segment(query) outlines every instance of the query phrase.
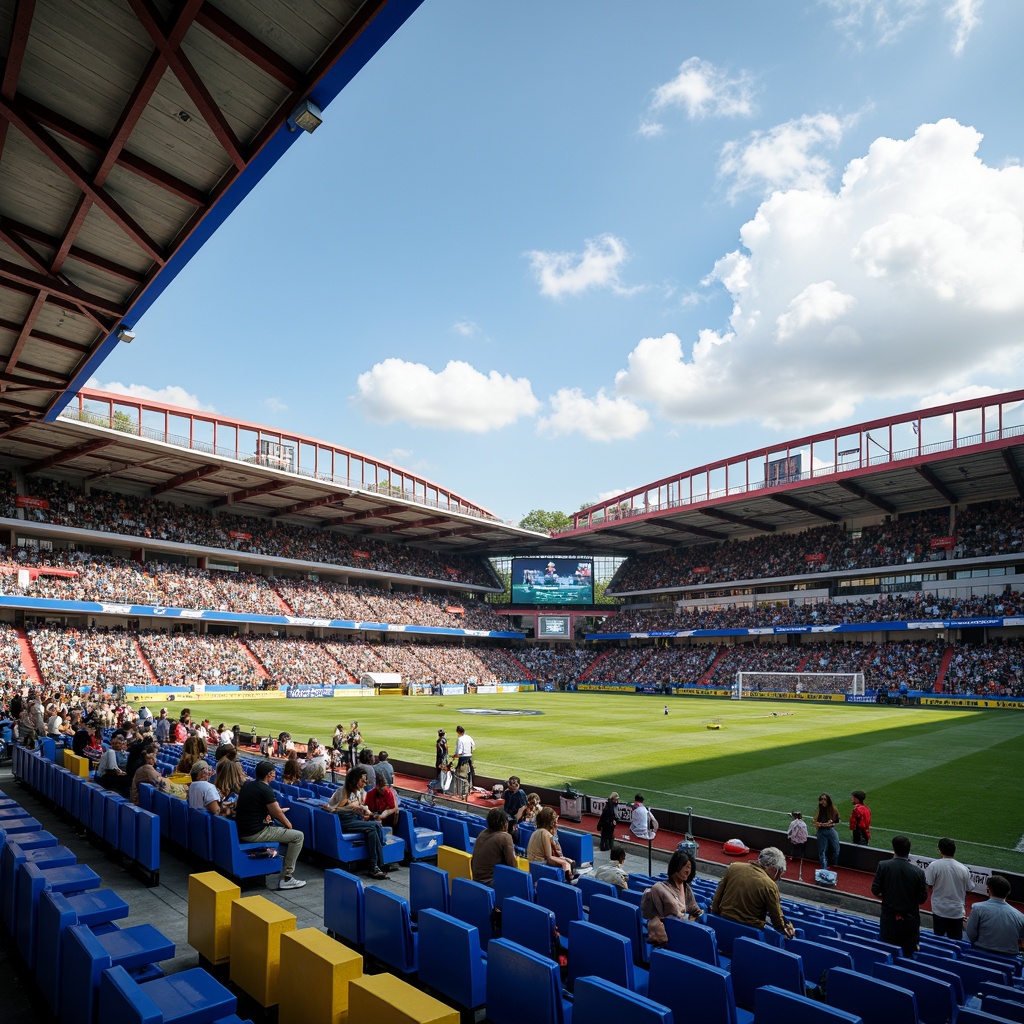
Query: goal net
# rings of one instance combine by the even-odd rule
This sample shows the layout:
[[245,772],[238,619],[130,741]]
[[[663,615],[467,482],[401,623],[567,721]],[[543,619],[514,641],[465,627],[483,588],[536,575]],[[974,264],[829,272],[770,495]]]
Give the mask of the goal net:
[[864,673],[788,672],[739,671],[736,675],[733,691],[733,699],[739,699],[763,693],[839,693],[863,696],[865,692]]

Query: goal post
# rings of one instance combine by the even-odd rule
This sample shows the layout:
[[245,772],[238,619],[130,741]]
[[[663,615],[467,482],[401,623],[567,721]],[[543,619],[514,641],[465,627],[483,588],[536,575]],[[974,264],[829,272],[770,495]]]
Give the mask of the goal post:
[[762,693],[794,692],[799,693],[839,693],[861,696],[865,693],[864,672],[843,673],[813,672],[784,672],[740,671],[736,675],[732,698],[740,699]]

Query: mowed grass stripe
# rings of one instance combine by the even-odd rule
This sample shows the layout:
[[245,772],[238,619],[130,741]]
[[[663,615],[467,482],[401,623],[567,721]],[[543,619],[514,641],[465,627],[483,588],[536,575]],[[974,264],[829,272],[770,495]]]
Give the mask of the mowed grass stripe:
[[[625,799],[642,790],[655,805],[680,809],[692,804],[697,814],[784,829],[792,808],[811,816],[819,791],[830,791],[846,818],[852,789],[866,789],[875,822],[872,845],[883,847],[897,830],[915,836],[915,850],[932,855],[937,836],[952,835],[969,862],[1024,872],[1024,854],[1012,850],[1024,830],[1024,805],[1014,795],[1024,756],[1024,715],[1008,712],[949,711],[744,700],[669,699],[670,715],[661,713],[665,700],[631,695],[534,693],[444,697],[302,700],[260,699],[195,702],[194,715],[275,734],[286,728],[300,742],[312,735],[327,743],[337,723],[358,719],[363,736],[375,750],[387,748],[392,758],[432,764],[437,728],[445,727],[454,752],[455,726],[462,723],[476,740],[479,774],[501,778],[514,773],[533,783],[558,788],[566,782],[600,797],[615,788]],[[463,714],[462,710],[538,710],[541,715],[517,718]]]

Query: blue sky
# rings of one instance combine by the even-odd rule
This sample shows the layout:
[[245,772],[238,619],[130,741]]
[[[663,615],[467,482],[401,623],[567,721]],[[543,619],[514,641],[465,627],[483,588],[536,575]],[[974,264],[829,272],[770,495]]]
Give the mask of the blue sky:
[[397,462],[512,520],[537,507],[567,510],[688,468],[812,431],[959,396],[1020,386],[1024,333],[1024,175],[1018,98],[1024,94],[1024,5],[1015,0],[807,0],[801,3],[560,0],[556,3],[428,0],[328,109],[317,133],[300,139],[137,325],[137,343],[116,348],[93,382],[299,432]]

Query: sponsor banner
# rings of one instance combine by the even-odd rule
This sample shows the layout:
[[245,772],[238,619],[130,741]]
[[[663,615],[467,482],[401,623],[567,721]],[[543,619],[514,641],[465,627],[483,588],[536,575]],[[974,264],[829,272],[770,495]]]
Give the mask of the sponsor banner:
[[743,699],[772,699],[818,701],[845,702],[846,694],[805,692],[798,693],[790,691],[777,692],[773,691],[749,691],[744,694]]
[[292,616],[284,616],[288,625],[303,626],[326,627],[331,623],[331,619]]
[[300,699],[334,697],[334,688],[330,686],[291,685],[287,687],[286,695],[288,699]]
[[847,703],[864,704],[872,704],[876,703],[876,696],[866,694],[862,695],[852,695],[848,694],[844,696]]
[[102,612],[106,614],[125,615],[131,614],[132,606],[127,604],[112,604],[102,603],[100,606]]
[[673,685],[672,690],[676,695],[685,696],[729,697],[732,693],[731,689],[727,688],[697,687],[684,685]]
[[228,534],[229,538],[236,540],[244,540],[249,541],[253,539],[250,533],[243,531],[229,531]]
[[691,571],[692,574],[706,574],[711,571],[711,567],[708,565],[704,565],[702,566],[694,567]]
[[775,627],[776,632],[782,634],[792,634],[807,633],[811,632],[812,627],[808,625],[797,625],[793,626],[785,626]]
[[[246,700],[270,698],[275,699],[285,699],[286,695],[285,690],[254,691],[250,690],[225,692],[218,689],[208,689],[204,694],[190,693],[184,698],[179,694],[179,699],[187,699],[189,702],[228,699],[242,699]],[[162,698],[163,688],[158,695],[153,697],[152,704]],[[148,691],[151,695],[155,691]]]
[[930,549],[935,550],[940,549],[947,550],[951,550],[955,547],[956,539],[954,536],[930,538],[929,545]]
[[479,694],[493,694],[498,692],[497,684],[484,684],[476,686],[476,692]]
[[455,579],[459,579],[461,575],[461,570],[451,567],[446,567],[445,571],[451,578]]
[[1024,699],[1016,698],[981,697],[963,696],[922,696],[919,701],[921,706],[934,706],[960,708],[992,708],[1016,710],[1024,710]]
[[635,684],[629,683],[607,682],[595,683],[580,683],[577,687],[578,691],[607,692],[635,692]]
[[664,692],[660,684],[644,684],[636,686],[636,692],[646,694],[658,694]]
[[17,495],[15,498],[15,508],[49,510],[50,505],[47,499],[40,498],[24,495]]
[[465,684],[446,684],[441,686],[441,695],[461,695],[465,693]]
[[367,560],[371,558],[370,552],[363,550],[354,550],[352,553],[354,557],[360,559]]
[[814,553],[805,555],[805,562],[808,564],[822,564],[826,562],[826,557],[824,553]]
[[955,619],[944,620],[944,625],[948,628],[961,628],[965,627],[969,628],[980,627],[998,627],[1003,625],[1004,620],[1001,618],[953,618]]

